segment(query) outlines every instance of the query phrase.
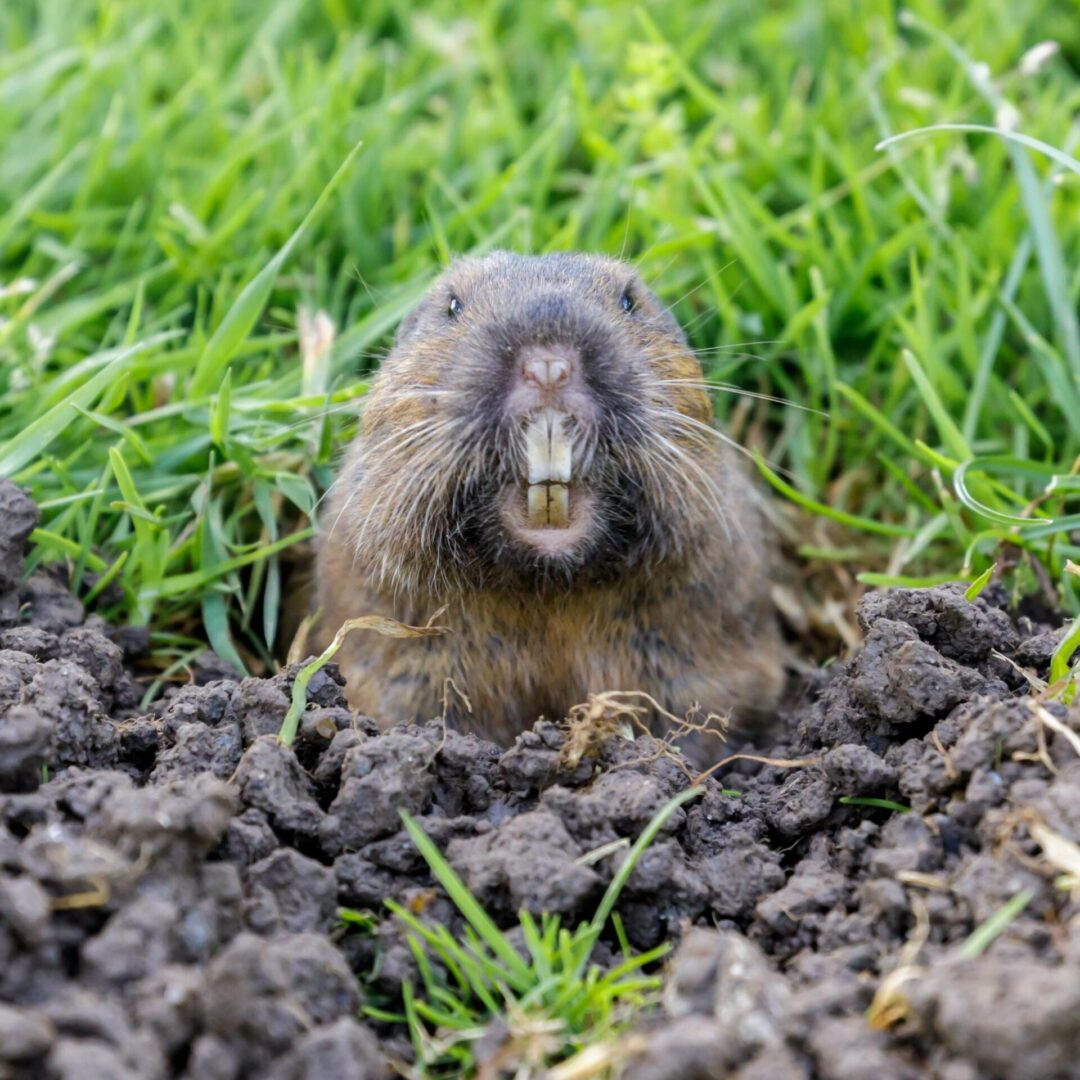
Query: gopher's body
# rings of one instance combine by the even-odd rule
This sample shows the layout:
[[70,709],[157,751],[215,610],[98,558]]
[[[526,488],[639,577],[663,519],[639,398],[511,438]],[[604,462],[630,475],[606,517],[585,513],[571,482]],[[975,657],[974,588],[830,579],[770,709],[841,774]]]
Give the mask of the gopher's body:
[[447,678],[473,703],[471,717],[456,708],[456,718],[487,736],[507,741],[542,715],[558,719],[593,692],[643,690],[677,716],[693,708],[748,717],[773,705],[782,680],[778,641],[768,597],[766,551],[753,491],[710,424],[711,406],[696,359],[670,315],[622,263],[588,256],[560,255],[528,258],[499,253],[454,265],[404,323],[365,403],[360,435],[348,453],[324,525],[318,565],[319,637],[325,642],[347,618],[374,613],[421,625],[441,607],[451,634],[405,641],[354,632],[339,656],[351,704],[386,724],[439,716]]

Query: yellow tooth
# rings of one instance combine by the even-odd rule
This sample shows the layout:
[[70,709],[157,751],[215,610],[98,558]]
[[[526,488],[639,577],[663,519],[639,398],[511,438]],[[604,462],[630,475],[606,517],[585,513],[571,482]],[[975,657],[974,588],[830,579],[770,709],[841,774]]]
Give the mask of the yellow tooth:
[[572,445],[566,426],[567,417],[565,413],[549,409],[537,414],[530,419],[525,431],[528,478],[528,484],[534,484],[550,482],[569,483],[571,478],[572,456]]
[[561,484],[541,484],[529,484],[527,491],[527,516],[529,526],[533,528],[566,528],[569,524],[569,486]]
[[529,485],[543,484],[548,478],[548,466],[550,454],[550,444],[546,425],[540,416],[532,418],[526,428],[526,437],[528,480]]
[[548,486],[548,522],[552,527],[564,528],[569,525],[568,496],[569,488],[563,484],[553,484]]
[[534,528],[542,528],[548,526],[548,486],[542,483],[531,484],[528,488],[528,521],[530,526]]
[[549,470],[549,480],[557,483],[568,484],[571,479],[572,455],[572,445],[567,428],[565,414],[553,414],[550,431]]

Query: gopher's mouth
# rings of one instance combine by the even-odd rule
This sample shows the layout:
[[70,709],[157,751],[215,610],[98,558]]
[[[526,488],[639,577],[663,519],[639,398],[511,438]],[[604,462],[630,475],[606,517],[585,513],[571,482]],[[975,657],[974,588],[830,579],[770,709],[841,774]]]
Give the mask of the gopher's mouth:
[[592,517],[592,500],[582,483],[573,479],[573,445],[568,414],[558,409],[543,409],[531,416],[525,429],[526,473],[522,487],[510,487],[503,511],[504,520],[511,533],[519,540],[544,554],[556,554],[570,551],[588,533]]
[[530,528],[567,528],[570,521],[570,489],[573,461],[573,449],[569,431],[569,418],[566,413],[553,409],[540,410],[529,421],[525,431],[527,471],[527,518]]

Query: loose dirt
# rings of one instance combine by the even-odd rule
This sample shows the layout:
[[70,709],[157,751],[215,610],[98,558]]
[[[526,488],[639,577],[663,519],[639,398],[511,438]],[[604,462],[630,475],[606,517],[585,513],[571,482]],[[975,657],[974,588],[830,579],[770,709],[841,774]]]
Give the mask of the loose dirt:
[[[561,727],[542,720],[507,750],[433,723],[381,732],[371,719],[350,716],[333,667],[314,677],[296,746],[277,743],[296,668],[267,679],[196,679],[143,710],[137,673],[147,635],[108,627],[69,596],[63,576],[44,570],[23,581],[22,555],[37,512],[22,491],[0,483],[0,1076],[73,1078],[386,1078],[410,1052],[402,1034],[362,1019],[364,997],[392,1001],[416,968],[399,924],[381,906],[391,897],[453,927],[460,922],[401,827],[398,808],[412,812],[496,920],[510,926],[519,910],[558,912],[568,923],[590,916],[626,850],[582,862],[597,847],[636,836],[688,777],[648,739],[611,738],[568,769]],[[821,672],[781,729],[753,753],[817,763],[781,768],[739,760],[706,781],[704,796],[675,813],[633,873],[618,905],[631,945],[642,950],[667,939],[682,942],[667,971],[662,1006],[626,1039],[626,1076],[640,1079],[697,1077],[973,1080],[1080,1076],[1080,892],[1074,863],[1080,841],[1080,711],[1037,698],[1061,631],[1008,615],[1005,591],[993,586],[971,603],[958,587],[870,594],[859,607],[865,645],[852,659]],[[345,932],[339,906],[373,913],[372,932]],[[882,799],[910,810],[845,801]]]

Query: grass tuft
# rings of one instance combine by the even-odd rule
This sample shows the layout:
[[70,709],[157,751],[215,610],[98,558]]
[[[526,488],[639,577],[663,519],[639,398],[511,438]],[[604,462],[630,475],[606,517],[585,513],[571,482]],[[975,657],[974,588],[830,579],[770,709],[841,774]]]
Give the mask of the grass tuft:
[[[593,1045],[606,1042],[656,997],[662,980],[646,970],[669,951],[667,943],[642,953],[632,953],[614,907],[635,865],[674,812],[704,790],[694,786],[676,795],[659,810],[622,860],[592,919],[571,930],[562,926],[558,917],[542,912],[538,919],[523,909],[518,918],[523,951],[502,932],[414,819],[402,810],[403,824],[435,877],[468,924],[460,940],[444,926],[427,922],[401,904],[387,900],[387,906],[409,931],[408,941],[419,971],[423,996],[406,984],[401,1015],[377,1008],[378,1018],[407,1025],[424,1076],[474,1076],[476,1044],[497,1020],[506,1028],[505,1063],[520,1076],[540,1076],[548,1066]],[[590,962],[596,943],[610,922],[623,955],[623,961],[605,970]]]

